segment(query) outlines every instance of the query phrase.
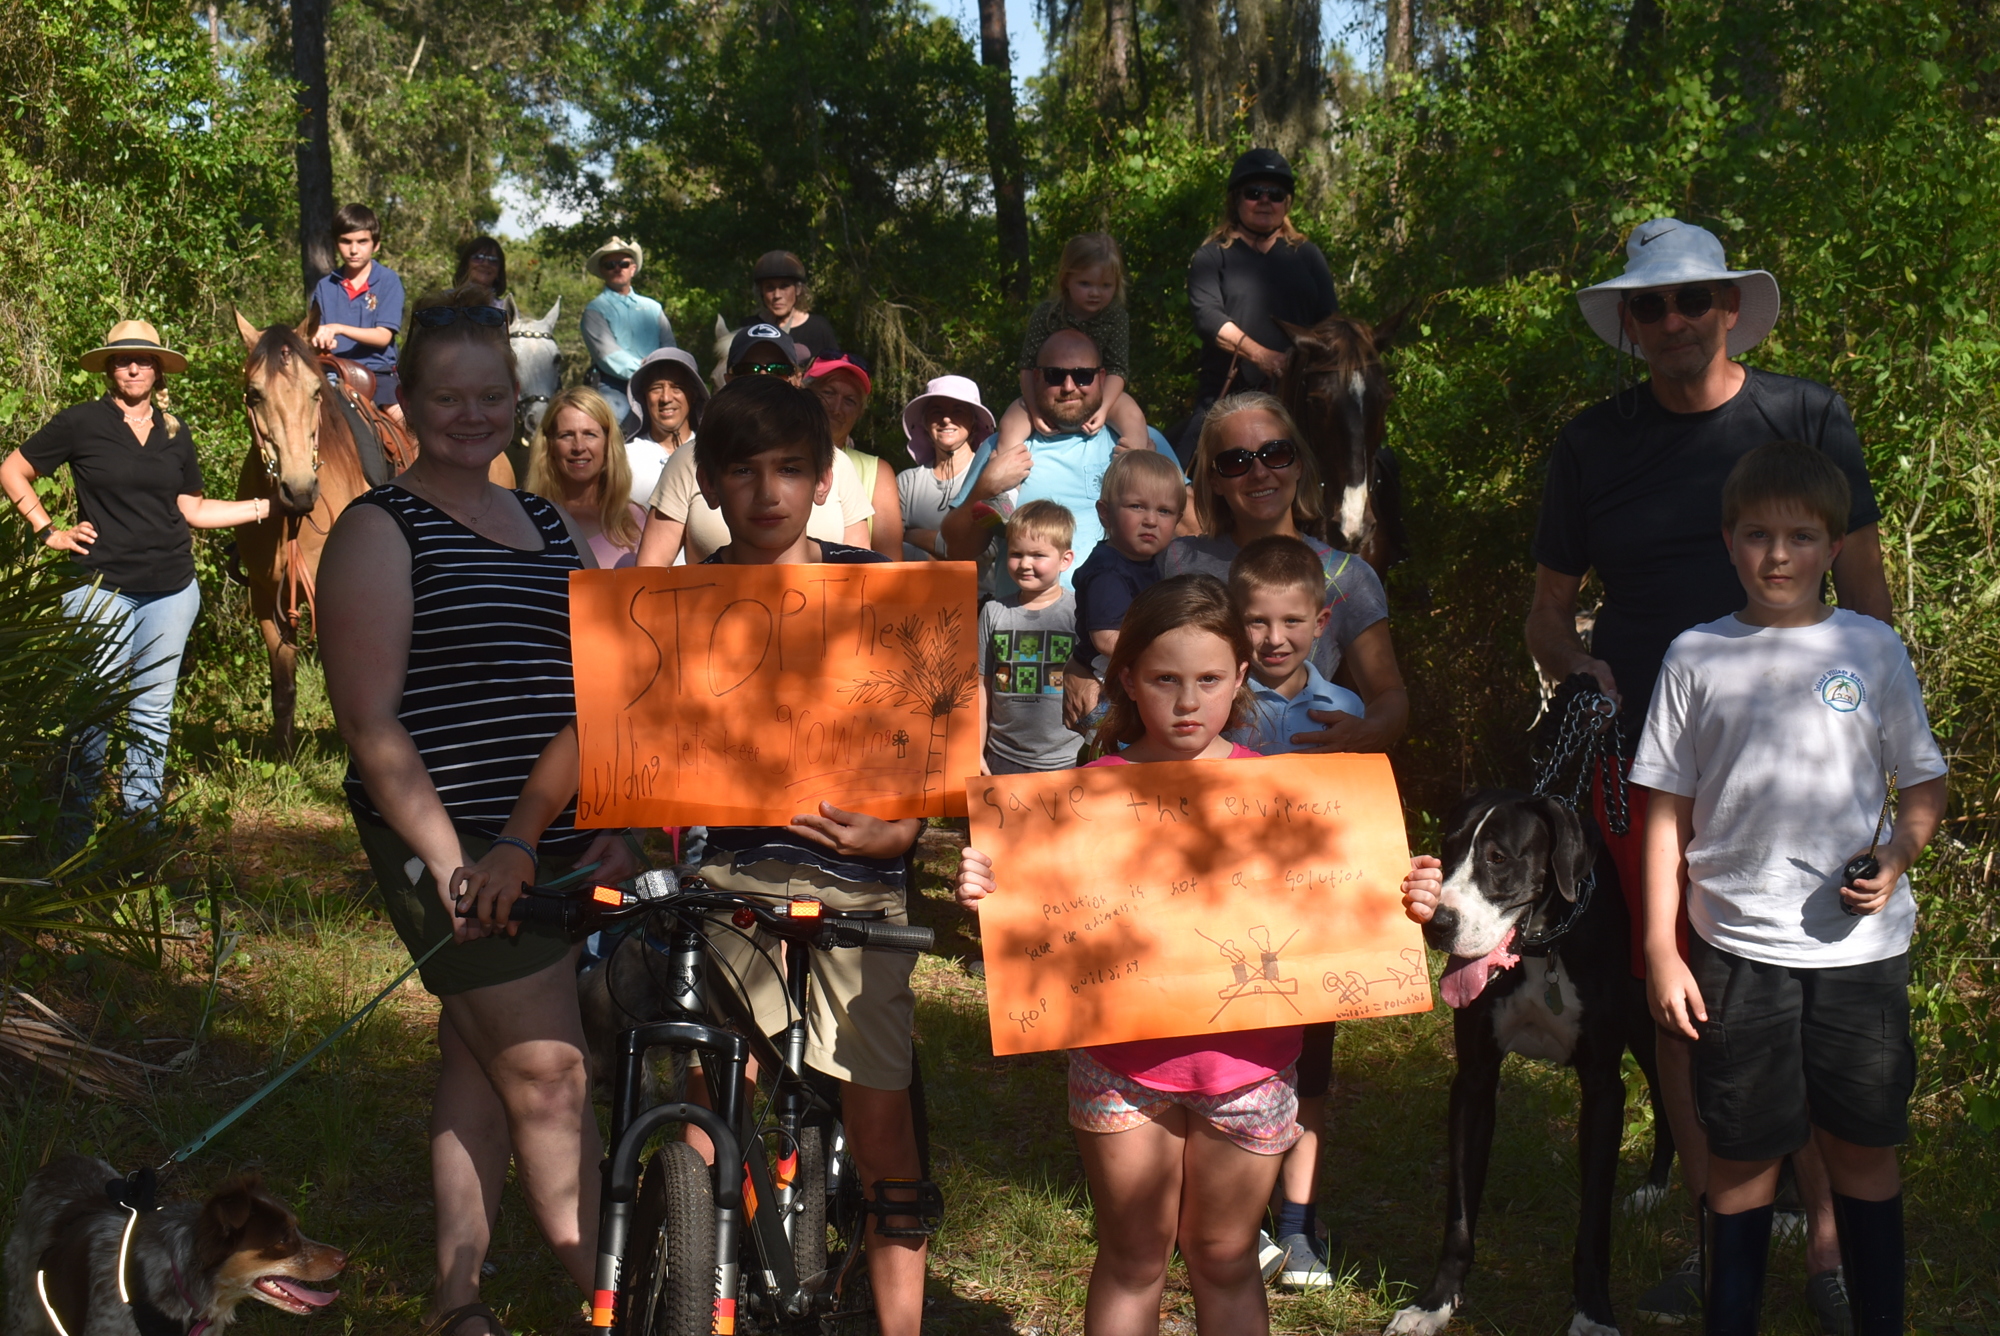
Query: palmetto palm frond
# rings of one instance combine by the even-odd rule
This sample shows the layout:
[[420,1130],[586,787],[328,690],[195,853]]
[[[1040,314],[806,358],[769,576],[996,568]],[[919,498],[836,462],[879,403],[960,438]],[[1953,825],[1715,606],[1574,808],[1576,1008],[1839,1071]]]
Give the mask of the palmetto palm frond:
[[962,608],[940,608],[935,618],[928,621],[913,613],[891,629],[889,638],[906,660],[906,667],[876,670],[842,689],[854,704],[884,704],[913,707],[911,712],[934,719],[971,705],[978,680],[976,663],[958,662],[954,653],[965,628]]

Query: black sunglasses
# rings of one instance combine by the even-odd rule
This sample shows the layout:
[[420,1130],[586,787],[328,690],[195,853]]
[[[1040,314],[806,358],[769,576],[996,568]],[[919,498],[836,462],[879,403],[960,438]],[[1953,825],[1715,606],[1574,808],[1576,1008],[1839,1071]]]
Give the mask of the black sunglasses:
[[[1715,306],[1715,291],[1709,286],[1691,286],[1679,289],[1672,294],[1673,307],[1682,317],[1692,320],[1706,315]],[[1668,299],[1667,294],[1656,292],[1644,292],[1628,298],[1624,304],[1635,320],[1642,324],[1653,324],[1663,319],[1667,312]]]
[[1287,187],[1276,185],[1247,185],[1240,189],[1240,197],[1245,200],[1254,201],[1267,201],[1278,203],[1286,202],[1291,196],[1291,190]]
[[1040,371],[1045,383],[1052,387],[1060,387],[1068,380],[1073,382],[1080,388],[1087,388],[1093,383],[1103,368],[1098,367],[1078,367],[1074,368],[1054,367],[1039,367]]
[[1230,478],[1240,477],[1249,473],[1254,463],[1260,462],[1271,472],[1287,470],[1297,462],[1297,452],[1294,442],[1289,439],[1280,438],[1266,441],[1255,451],[1239,448],[1219,452],[1212,461],[1212,468],[1217,475]]
[[508,321],[508,315],[499,308],[487,306],[462,307],[458,306],[433,306],[418,309],[414,313],[415,320],[420,324],[430,328],[441,328],[449,326],[461,318],[471,323],[487,327],[504,327]]

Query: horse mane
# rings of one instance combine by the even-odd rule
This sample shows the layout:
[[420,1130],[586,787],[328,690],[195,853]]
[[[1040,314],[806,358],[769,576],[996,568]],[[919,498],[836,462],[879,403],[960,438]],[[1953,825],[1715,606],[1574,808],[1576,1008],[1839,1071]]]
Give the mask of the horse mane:
[[280,353],[288,354],[303,367],[316,368],[318,355],[294,326],[275,324],[263,330],[256,344],[250,349],[244,365],[245,378],[264,376],[274,361],[281,364],[286,360]]
[[1344,387],[1357,375],[1369,380],[1371,373],[1380,374],[1381,360],[1374,329],[1367,323],[1343,315],[1335,315],[1311,327],[1286,327],[1293,334],[1301,378],[1335,376]]

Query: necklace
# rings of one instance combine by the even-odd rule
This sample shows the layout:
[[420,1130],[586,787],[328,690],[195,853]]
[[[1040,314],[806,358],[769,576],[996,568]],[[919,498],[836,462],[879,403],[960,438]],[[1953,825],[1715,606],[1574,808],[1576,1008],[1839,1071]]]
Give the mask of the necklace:
[[468,512],[462,515],[444,502],[442,498],[429,493],[427,484],[421,488],[412,488],[407,473],[399,480],[405,488],[411,490],[469,528],[474,528],[492,507],[495,496],[495,489],[489,485],[485,489],[485,502],[476,512]]

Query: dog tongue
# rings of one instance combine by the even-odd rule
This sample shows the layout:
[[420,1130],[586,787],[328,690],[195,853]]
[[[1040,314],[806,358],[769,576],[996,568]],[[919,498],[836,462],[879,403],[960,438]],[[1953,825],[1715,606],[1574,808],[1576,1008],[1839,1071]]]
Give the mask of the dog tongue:
[[339,1291],[319,1291],[304,1286],[288,1278],[275,1276],[269,1278],[272,1284],[294,1300],[315,1307],[322,1307],[331,1303],[339,1296]]
[[1459,1009],[1469,1005],[1480,995],[1494,971],[1510,968],[1519,963],[1519,957],[1508,953],[1507,949],[1515,935],[1511,928],[1493,951],[1480,958],[1452,957],[1441,978],[1439,987],[1440,993],[1449,1006]]

